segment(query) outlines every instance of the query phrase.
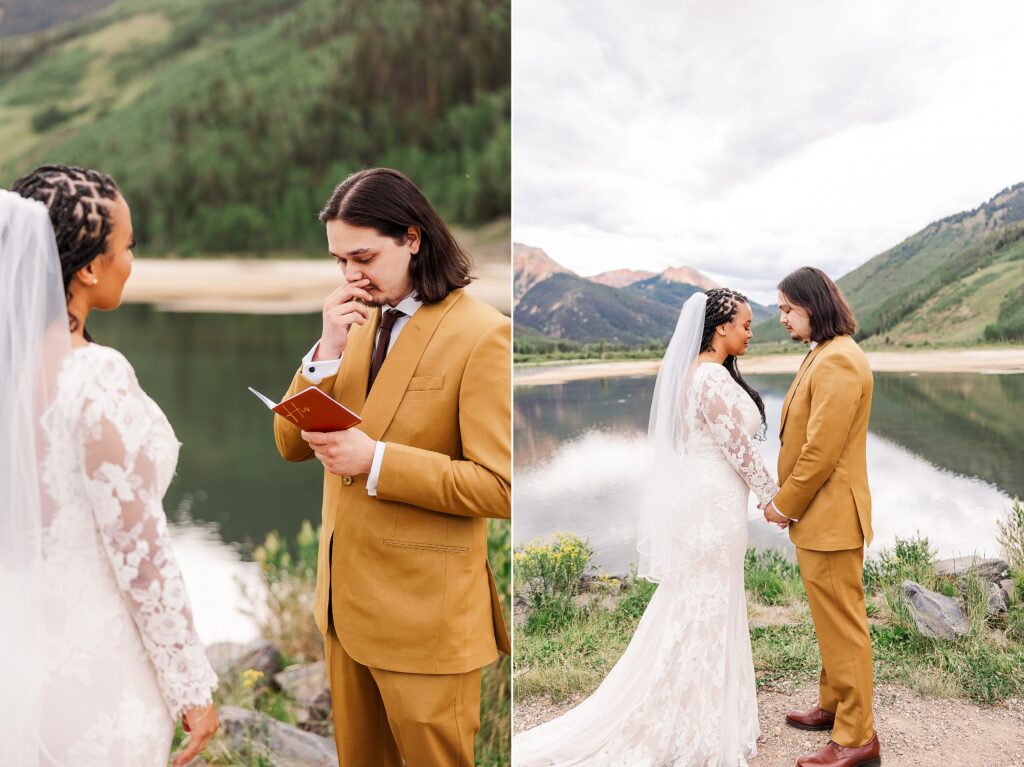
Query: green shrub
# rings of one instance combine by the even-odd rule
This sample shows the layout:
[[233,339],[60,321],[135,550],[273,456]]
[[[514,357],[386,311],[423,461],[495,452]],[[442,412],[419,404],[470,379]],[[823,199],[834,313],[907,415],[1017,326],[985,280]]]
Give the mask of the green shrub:
[[[260,567],[265,584],[264,605],[254,607],[250,614],[256,621],[262,636],[275,642],[289,662],[309,662],[323,658],[323,639],[313,619],[312,608],[315,591],[317,558],[320,530],[314,529],[308,521],[304,521],[294,543],[290,543],[274,531],[268,534],[263,543],[254,550],[253,557]],[[258,595],[246,594],[250,600],[255,600]]]
[[616,617],[622,622],[636,623],[645,611],[657,587],[656,583],[636,577],[635,567],[633,573],[620,600],[615,608]]
[[588,541],[570,533],[556,533],[548,540],[538,539],[517,548],[514,555],[515,580],[517,590],[536,610],[560,595],[569,599],[579,593],[580,579],[589,568],[593,550]]
[[60,124],[66,121],[76,113],[72,111],[65,110],[56,105],[52,105],[31,116],[31,126],[33,130],[38,133],[43,133]]
[[867,560],[864,565],[863,576],[865,591],[869,593],[875,593],[889,586],[901,587],[903,580],[911,580],[933,590],[937,585],[934,570],[937,555],[926,537],[922,537],[918,533],[910,539],[897,538],[893,549],[883,551],[877,560]]
[[780,550],[774,549],[759,552],[751,548],[746,551],[744,567],[745,589],[757,601],[766,605],[777,605],[790,604],[801,598],[805,593],[798,565],[788,560]]
[[576,606],[572,597],[563,593],[558,593],[546,599],[542,604],[534,606],[529,612],[524,628],[525,633],[532,635],[544,635],[552,633],[566,626],[577,617],[582,617],[586,614]]
[[[1011,570],[1016,574],[1024,576],[1024,508],[1021,504],[1019,499],[1015,498],[1012,507],[1007,513],[1005,521],[997,521],[998,539]],[[1017,577],[1019,583],[1024,577]]]

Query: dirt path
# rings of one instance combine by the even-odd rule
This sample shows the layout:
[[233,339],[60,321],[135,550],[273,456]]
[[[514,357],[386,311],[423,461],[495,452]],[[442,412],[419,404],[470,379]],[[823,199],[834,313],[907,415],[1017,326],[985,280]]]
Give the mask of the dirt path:
[[[882,762],[885,767],[1024,767],[1024,701],[1014,700],[986,708],[961,699],[925,699],[902,687],[884,685],[875,690],[876,727],[882,746]],[[800,755],[817,749],[828,742],[829,734],[800,731],[783,724],[786,711],[811,705],[816,699],[816,685],[807,684],[789,691],[759,692],[759,712],[762,735],[758,743],[758,755],[750,761],[750,767],[792,767]],[[552,706],[542,699],[533,699],[515,707],[514,728],[517,732],[552,718],[577,704],[582,695],[562,704]]]

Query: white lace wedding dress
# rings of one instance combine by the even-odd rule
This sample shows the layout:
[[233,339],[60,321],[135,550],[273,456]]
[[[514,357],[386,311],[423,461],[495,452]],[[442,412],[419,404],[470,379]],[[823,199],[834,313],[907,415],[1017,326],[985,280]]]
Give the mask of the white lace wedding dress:
[[679,412],[685,421],[685,452],[679,456],[679,497],[672,499],[679,565],[657,588],[623,656],[592,695],[563,716],[513,737],[513,764],[517,767],[563,766],[620,767],[738,767],[754,754],[759,733],[754,672],[747,624],[744,584],[744,558],[747,545],[748,487],[765,503],[779,491],[751,440],[761,427],[760,413],[751,398],[719,363],[700,363],[696,368]]
[[166,767],[176,720],[185,708],[208,704],[217,680],[195,631],[182,576],[170,546],[162,499],[175,471],[179,444],[162,410],[140,389],[131,365],[118,351],[93,344],[70,352],[61,369],[56,398],[42,420],[49,447],[40,468],[46,494],[42,545],[44,580],[43,710],[40,764],[73,767]]

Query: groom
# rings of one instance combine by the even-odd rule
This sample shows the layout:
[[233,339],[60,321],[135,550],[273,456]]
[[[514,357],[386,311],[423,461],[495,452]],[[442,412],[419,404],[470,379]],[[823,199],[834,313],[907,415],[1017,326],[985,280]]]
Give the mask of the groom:
[[873,678],[872,653],[862,583],[864,546],[872,541],[871,500],[867,477],[866,442],[874,380],[865,355],[851,337],[856,324],[849,306],[834,282],[820,269],[804,267],[785,277],[779,285],[780,320],[793,338],[811,347],[788,391],[782,409],[778,471],[781,490],[763,510],[768,521],[788,526],[805,586],[822,660],[818,705],[811,709],[787,713],[788,724],[806,730],[832,730],[832,740],[825,748],[799,758],[798,767],[854,767],[877,764],[880,750],[872,715]]
[[373,168],[350,176],[336,188],[319,216],[326,226],[329,249],[345,280],[324,302],[322,336],[305,357],[288,390],[289,396],[314,384],[363,418],[359,427],[330,433],[307,433],[280,416],[275,417],[275,435],[280,455],[293,462],[317,457],[325,471],[314,618],[324,637],[339,763],[345,767],[471,767],[474,763],[474,737],[479,728],[481,669],[510,647],[487,554],[487,517],[510,518],[511,361],[509,319],[463,292],[470,279],[470,261],[420,190],[400,172]]

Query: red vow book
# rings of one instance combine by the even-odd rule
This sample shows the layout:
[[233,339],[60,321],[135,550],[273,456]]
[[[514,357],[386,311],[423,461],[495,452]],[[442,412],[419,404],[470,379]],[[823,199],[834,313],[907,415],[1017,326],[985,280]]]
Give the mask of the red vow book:
[[361,418],[315,386],[311,386],[277,404],[251,387],[248,389],[255,395],[270,409],[306,431],[317,432],[329,432],[347,429],[361,423]]

